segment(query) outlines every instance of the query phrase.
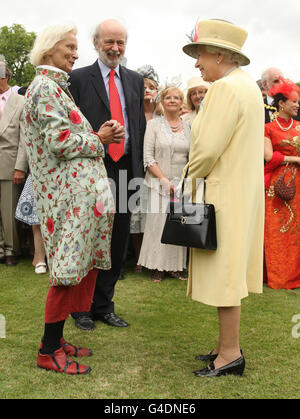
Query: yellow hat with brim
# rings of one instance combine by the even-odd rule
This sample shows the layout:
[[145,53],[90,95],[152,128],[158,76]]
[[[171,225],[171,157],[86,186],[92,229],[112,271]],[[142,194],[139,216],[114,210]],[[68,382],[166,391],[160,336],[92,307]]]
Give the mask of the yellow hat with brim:
[[198,22],[195,31],[194,42],[188,44],[183,47],[183,51],[188,55],[194,58],[198,59],[198,46],[203,45],[214,46],[234,52],[240,55],[240,65],[247,65],[251,62],[249,59],[241,50],[246,40],[248,35],[247,31],[240,27],[231,23],[221,20],[213,19]]

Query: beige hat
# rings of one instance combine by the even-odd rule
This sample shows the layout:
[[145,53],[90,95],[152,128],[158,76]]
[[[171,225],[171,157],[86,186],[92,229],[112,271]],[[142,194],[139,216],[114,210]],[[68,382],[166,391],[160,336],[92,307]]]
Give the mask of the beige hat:
[[198,58],[198,45],[209,45],[219,47],[239,54],[242,59],[240,65],[247,65],[251,62],[248,57],[242,53],[241,49],[246,41],[247,35],[247,31],[240,27],[231,23],[221,20],[213,19],[211,20],[205,20],[197,23],[193,42],[188,44],[183,47],[183,51],[188,55],[194,58]]
[[202,86],[208,89],[209,88],[211,84],[205,81],[204,81],[202,77],[193,77],[189,79],[187,83],[187,90],[201,86]]

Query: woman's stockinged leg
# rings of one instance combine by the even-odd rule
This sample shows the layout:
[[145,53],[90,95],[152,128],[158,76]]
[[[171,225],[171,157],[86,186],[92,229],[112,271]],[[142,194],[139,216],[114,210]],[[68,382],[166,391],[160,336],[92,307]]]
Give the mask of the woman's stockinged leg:
[[218,353],[218,356],[214,362],[215,368],[219,368],[227,364],[232,362],[237,359],[241,356],[239,340],[240,319],[241,309],[241,305],[236,307],[218,307],[219,323],[219,342],[215,352]]

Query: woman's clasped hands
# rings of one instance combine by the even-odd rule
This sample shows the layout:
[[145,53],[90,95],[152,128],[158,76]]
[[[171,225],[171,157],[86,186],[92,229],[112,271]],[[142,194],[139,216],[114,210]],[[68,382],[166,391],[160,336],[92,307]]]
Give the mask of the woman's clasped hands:
[[97,134],[100,136],[103,144],[120,143],[125,137],[125,129],[123,125],[121,125],[118,121],[114,120],[109,120],[111,121],[106,121],[100,128]]

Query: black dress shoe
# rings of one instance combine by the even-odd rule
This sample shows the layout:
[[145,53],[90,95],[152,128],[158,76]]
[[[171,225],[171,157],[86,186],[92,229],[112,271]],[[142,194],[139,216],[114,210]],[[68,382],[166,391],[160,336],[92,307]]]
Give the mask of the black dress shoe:
[[242,376],[245,368],[245,359],[243,355],[234,361],[224,366],[217,369],[215,367],[213,362],[207,367],[201,370],[198,370],[194,371],[195,376],[216,377],[232,374],[230,375],[237,375]]
[[130,325],[114,313],[112,312],[113,313],[108,313],[104,315],[95,317],[98,320],[100,320],[107,324],[111,326],[120,327],[127,327]]
[[[204,355],[198,355],[194,358],[197,360],[207,362],[212,362],[217,358],[218,354],[212,354],[213,350],[208,354]],[[241,353],[242,356],[243,354],[242,349],[240,349]]]
[[6,256],[5,261],[5,265],[8,266],[16,266],[18,264],[18,260],[16,256]]
[[208,354],[204,355],[198,355],[194,358],[197,360],[207,362],[212,362],[217,358],[218,354],[212,354],[213,350]]
[[80,329],[85,330],[94,330],[95,328],[95,326],[92,318],[86,314],[79,316],[76,318],[75,319],[75,326]]

